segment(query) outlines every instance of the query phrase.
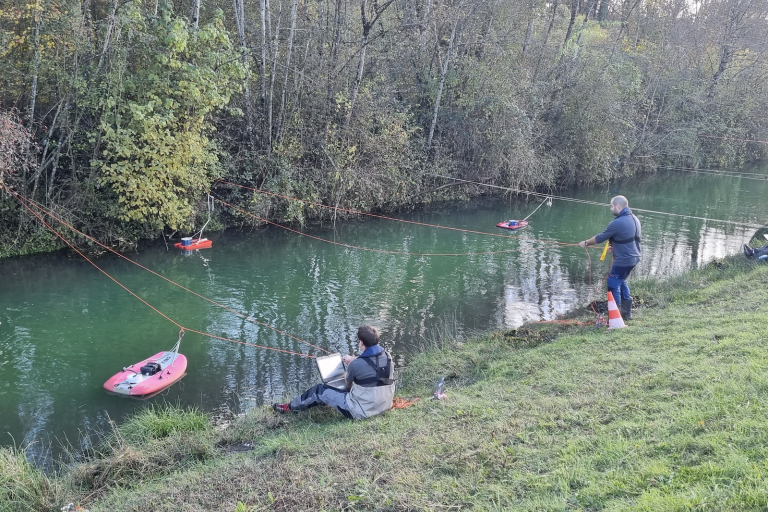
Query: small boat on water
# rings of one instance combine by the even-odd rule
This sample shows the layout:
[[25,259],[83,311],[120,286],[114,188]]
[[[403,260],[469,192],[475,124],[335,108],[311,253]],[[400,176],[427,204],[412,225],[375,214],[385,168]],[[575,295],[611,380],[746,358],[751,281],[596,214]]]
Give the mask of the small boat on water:
[[528,225],[528,221],[524,220],[507,220],[496,224],[497,227],[507,229],[513,230],[523,228]]
[[179,380],[186,374],[187,360],[183,354],[179,354],[180,341],[183,336],[182,329],[178,342],[171,350],[158,353],[151,357],[124,368],[105,382],[103,386],[110,393],[137,398],[148,398],[167,388]]
[[187,237],[181,239],[181,242],[175,243],[173,247],[179,248],[183,250],[189,250],[209,248],[212,246],[212,241],[206,238],[195,238]]

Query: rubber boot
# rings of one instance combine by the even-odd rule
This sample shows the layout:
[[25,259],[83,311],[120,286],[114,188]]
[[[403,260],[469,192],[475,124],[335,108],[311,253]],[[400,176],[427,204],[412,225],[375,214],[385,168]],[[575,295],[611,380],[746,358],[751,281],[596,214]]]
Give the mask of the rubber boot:
[[631,311],[632,307],[632,299],[631,297],[628,299],[623,299],[620,305],[620,313],[623,320],[632,320],[632,315]]

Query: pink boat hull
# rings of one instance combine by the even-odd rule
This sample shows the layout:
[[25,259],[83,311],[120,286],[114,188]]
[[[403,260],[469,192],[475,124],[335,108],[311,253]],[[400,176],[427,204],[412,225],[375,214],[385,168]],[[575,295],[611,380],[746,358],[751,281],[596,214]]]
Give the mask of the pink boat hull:
[[[108,392],[125,396],[142,397],[156,393],[170,386],[179,380],[186,374],[187,360],[184,355],[174,352],[164,351],[125,368],[106,381],[103,386]],[[158,363],[161,369],[158,373],[151,375],[145,375],[141,373],[141,368],[149,363]]]

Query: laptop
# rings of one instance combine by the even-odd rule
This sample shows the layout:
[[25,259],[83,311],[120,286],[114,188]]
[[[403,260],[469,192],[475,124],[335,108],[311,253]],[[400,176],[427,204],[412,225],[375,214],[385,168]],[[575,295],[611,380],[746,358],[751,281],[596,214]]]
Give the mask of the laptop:
[[322,381],[328,387],[341,391],[347,391],[345,385],[346,373],[341,354],[339,352],[325,356],[317,357],[316,362]]

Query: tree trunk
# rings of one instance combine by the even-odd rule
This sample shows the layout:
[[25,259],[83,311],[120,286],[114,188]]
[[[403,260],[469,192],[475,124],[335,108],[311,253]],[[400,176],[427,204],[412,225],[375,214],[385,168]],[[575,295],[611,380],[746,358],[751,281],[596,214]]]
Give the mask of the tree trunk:
[[280,140],[286,100],[288,78],[291,68],[291,59],[293,43],[295,35],[296,19],[296,12],[298,0],[293,0],[290,15],[291,24],[286,52],[284,80],[281,97],[280,107],[278,115],[276,130],[276,140]]
[[34,55],[32,65],[32,79],[30,95],[30,100],[28,110],[28,121],[30,130],[34,130],[33,126],[34,120],[35,106],[37,94],[38,78],[40,63],[40,30],[42,14],[39,0],[34,4],[34,17],[35,23],[33,45],[34,43]]
[[423,55],[425,49],[426,39],[426,32],[429,21],[431,10],[432,0],[424,0],[424,11],[423,15],[422,20],[419,26],[420,51]]
[[557,9],[559,0],[554,0],[552,7],[552,15],[546,32],[541,45],[541,49],[532,77],[532,81],[535,82],[537,78],[539,69],[543,58],[543,55],[546,50],[546,45],[550,34],[553,27],[556,16]]
[[597,14],[597,21],[602,22],[606,20],[608,11],[610,4],[610,0],[601,0],[600,3]]
[[[622,13],[622,17],[620,26],[619,31],[612,47],[611,53],[608,59],[606,67],[611,64],[616,50],[620,43],[624,32],[628,24],[628,21],[632,13],[637,6],[640,2],[640,0],[635,0],[631,6],[626,13]],[[629,2],[625,1],[624,6]]]
[[[485,0],[480,0],[475,3],[470,11],[460,23],[458,17],[453,25],[448,47],[447,55],[442,67],[440,81],[433,111],[433,114],[426,146],[428,150],[431,147],[436,126],[441,99],[447,74],[450,62],[455,49],[455,43],[456,35],[462,31],[465,24],[479,7],[483,4]],[[463,5],[459,4],[457,11],[460,11]]]
[[85,33],[85,39],[86,45],[90,52],[92,37],[92,22],[90,0],[83,0],[81,4],[81,12],[83,23],[83,29]]
[[96,74],[98,76],[102,69],[109,49],[111,38],[116,22],[117,0],[112,0],[110,10],[104,42],[103,49],[98,62]]
[[564,48],[567,44],[571,36],[576,17],[578,12],[579,0],[572,0],[571,3],[570,19],[563,45]]
[[345,129],[348,129],[359,88],[359,86],[363,76],[367,44],[371,23],[367,20],[366,9],[367,0],[362,0],[361,5],[361,15],[363,31],[360,46],[358,63],[356,77],[351,93],[349,106],[345,121]]
[[[305,50],[302,61],[304,67],[294,66],[294,97],[292,102],[290,113],[286,115],[286,120],[293,119],[294,115],[299,111],[302,94],[307,63],[309,62],[310,49],[315,37],[317,37],[317,33],[322,31],[322,25],[324,17],[324,4],[321,4],[320,11],[317,17],[317,22],[307,36],[305,44]],[[323,39],[320,35],[320,44],[323,44]],[[322,62],[322,52],[318,60]],[[285,126],[289,123],[285,121],[283,131],[285,131]]]
[[535,18],[532,14],[528,23],[524,42],[521,54],[521,57],[524,57],[526,54],[530,45],[535,22]]
[[432,142],[437,121],[438,113],[441,99],[449,64],[452,56],[458,23],[458,18],[453,25],[446,57],[442,67],[440,81],[433,110],[433,114],[427,141],[426,147],[431,149]]
[[268,141],[271,150],[273,139],[273,116],[274,94],[274,89],[276,74],[276,67],[278,55],[279,43],[279,38],[282,4],[280,0],[278,10],[278,18],[274,36],[274,43],[272,59],[271,58],[272,63],[270,77],[270,86],[267,110],[267,125]]
[[737,29],[744,17],[745,11],[741,9],[741,2],[734,0],[729,3],[728,21],[724,31],[724,35],[720,53],[720,60],[718,68],[713,77],[708,97],[710,98],[714,97],[719,82],[726,70],[728,69],[734,54],[734,48],[733,43],[736,35]]
[[243,0],[233,0],[235,17],[243,63],[246,67],[246,73],[244,81],[244,90],[246,106],[246,134],[251,151],[255,151],[255,145],[253,129],[253,109],[250,84],[250,71],[248,65],[248,57],[247,46],[245,36],[245,27],[244,4]]
[[544,37],[543,44],[546,45],[546,43],[553,27],[554,21],[555,21],[558,4],[558,0],[555,0],[552,5],[552,14],[549,25]]
[[193,0],[193,5],[192,10],[191,17],[190,21],[194,31],[197,31],[199,26],[199,20],[200,6],[201,0]]
[[589,19],[589,16],[595,6],[596,0],[591,0],[586,12],[582,25],[579,30],[579,34],[577,38],[576,45],[576,52],[578,52],[578,47],[586,25]]
[[34,185],[30,197],[34,198],[39,182],[40,177],[46,167],[52,162],[55,157],[55,153],[49,160],[48,155],[51,139],[56,127],[57,121],[62,110],[64,102],[60,101],[58,105],[52,121],[45,135],[45,142],[42,149],[40,159],[34,180]]
[[350,103],[345,122],[345,128],[349,127],[350,122],[360,84],[362,80],[364,69],[366,51],[370,30],[386,9],[391,5],[394,0],[389,0],[380,8],[376,10],[376,3],[374,3],[374,14],[373,18],[369,20],[366,12],[367,4],[367,0],[362,0],[361,5],[361,17],[363,30],[362,39],[360,46],[359,57],[356,79],[354,83],[350,98]]
[[335,86],[336,70],[338,59],[338,55],[341,39],[341,27],[342,21],[341,16],[342,0],[337,0],[334,18],[334,40],[332,44],[328,69],[326,106],[325,121],[325,133],[328,133],[333,116],[335,100]]
[[260,0],[260,26],[261,44],[260,81],[260,101],[262,112],[265,108],[266,94],[266,12],[266,0]]

